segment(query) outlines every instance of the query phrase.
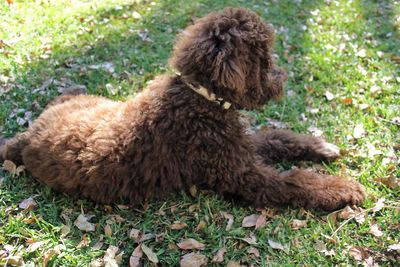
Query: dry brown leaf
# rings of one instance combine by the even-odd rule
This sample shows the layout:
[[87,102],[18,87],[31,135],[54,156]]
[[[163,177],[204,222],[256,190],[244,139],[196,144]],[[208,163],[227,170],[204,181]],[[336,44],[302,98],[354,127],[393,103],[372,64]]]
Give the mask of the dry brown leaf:
[[70,226],[66,225],[63,224],[61,228],[61,236],[63,237],[67,236],[70,232],[71,230]]
[[104,236],[102,235],[101,234],[98,241],[92,248],[92,250],[100,250],[104,244]]
[[330,92],[328,91],[327,90],[324,94],[324,95],[328,101],[329,101],[333,100],[335,96]]
[[373,212],[377,212],[381,210],[384,206],[385,199],[384,198],[380,198],[375,204],[375,205],[372,210]]
[[175,221],[170,227],[170,229],[175,230],[180,230],[188,226],[187,225],[187,224],[183,222],[179,221]]
[[400,187],[400,179],[399,179],[392,175],[393,176],[384,177],[380,178],[376,178],[375,181],[376,182],[383,184],[389,188],[394,189],[398,187]]
[[142,244],[141,248],[143,252],[147,257],[150,261],[156,264],[159,262],[157,255],[148,247],[144,244]]
[[224,255],[227,251],[228,250],[224,247],[222,248],[220,248],[215,255],[212,260],[213,263],[222,263],[224,260]]
[[252,233],[251,232],[250,236],[243,238],[242,240],[251,245],[257,245],[257,240],[256,236]]
[[399,243],[391,245],[388,247],[388,251],[395,251],[400,252],[400,241]]
[[14,266],[23,266],[24,264],[23,258],[20,256],[11,256],[4,258],[3,261],[7,262],[9,265]]
[[254,247],[250,247],[252,248],[249,248],[248,253],[252,254],[253,255],[257,258],[260,257],[260,253],[258,249]]
[[372,224],[370,227],[369,233],[370,233],[375,236],[377,237],[381,237],[383,234],[383,232],[379,230],[379,228],[377,224]]
[[129,261],[129,267],[137,267],[142,266],[141,263],[141,258],[143,255],[143,253],[141,248],[141,244],[139,244],[134,250],[131,255]]
[[256,221],[255,228],[256,229],[258,229],[265,226],[266,224],[266,216],[262,214],[260,215],[259,215]]
[[203,266],[207,264],[207,257],[201,254],[192,252],[183,256],[182,257],[180,263],[180,267],[198,267]]
[[25,210],[23,211],[27,211],[35,209],[37,207],[37,203],[35,201],[32,197],[28,197],[30,198],[26,199],[19,203],[19,208]]
[[253,214],[252,215],[244,217],[243,221],[242,222],[242,227],[254,227],[256,224],[257,220],[259,216],[260,215]]
[[104,230],[105,236],[109,236],[108,237],[112,236],[112,230],[110,225],[109,224],[106,224],[105,228],[104,226]]
[[194,205],[189,206],[188,210],[191,214],[192,213],[196,210],[198,209],[198,205],[196,204],[192,204]]
[[53,256],[58,255],[62,252],[61,251],[65,249],[65,247],[64,246],[60,244],[61,245],[57,245],[53,248],[46,251],[43,255],[43,266],[47,266],[48,262],[50,261]]
[[189,190],[192,197],[195,198],[197,195],[197,190],[198,192],[196,185],[192,185],[194,186],[191,186]]
[[233,215],[226,212],[221,212],[221,214],[222,214],[224,218],[228,220],[227,225],[225,230],[228,231],[230,231],[234,222],[234,218]]
[[138,239],[139,241],[141,235],[142,235],[140,230],[136,229],[131,229],[128,235],[130,239],[135,240],[133,241],[138,242]]
[[[14,0],[6,0],[7,4],[10,5],[14,3]],[[10,264],[11,264],[11,263],[10,262]]]
[[348,219],[353,216],[354,216],[355,212],[350,206],[346,206],[338,215],[339,218],[344,219]]
[[365,135],[365,131],[363,125],[364,124],[357,124],[354,129],[353,132],[353,137],[356,139],[358,139],[364,136]]
[[358,261],[361,261],[365,259],[369,256],[367,252],[363,247],[357,246],[353,246],[349,248],[349,255],[353,258]]
[[117,267],[119,266],[116,258],[116,253],[118,252],[119,248],[115,246],[110,245],[106,251],[104,255],[103,259],[105,266],[106,267]]
[[270,248],[281,250],[285,250],[282,244],[279,243],[272,240],[268,239],[268,244],[272,247]]
[[[343,98],[342,101],[345,105],[351,105],[353,102],[352,98],[346,97],[347,98]],[[360,109],[364,109],[366,108],[361,108],[360,106]]]
[[295,219],[290,223],[290,227],[294,230],[297,230],[301,228],[306,226],[307,225],[307,221],[305,220],[301,220]]
[[229,267],[241,267],[240,263],[239,263],[235,261],[230,260],[230,262],[229,260],[226,266]]
[[34,242],[30,242],[28,247],[26,251],[30,253],[34,252],[35,251],[46,243],[42,242],[44,241],[32,241]]
[[89,216],[82,214],[80,214],[75,221],[74,224],[77,228],[83,231],[90,232],[95,231],[95,225],[87,221],[89,220],[93,217],[95,216],[91,215]]
[[207,226],[207,224],[204,220],[200,220],[199,224],[197,225],[195,231],[196,229],[196,232],[204,230]]
[[3,163],[3,164],[2,168],[6,171],[13,175],[14,176],[16,172],[16,169],[17,167],[15,163],[9,160],[5,160]]
[[201,250],[205,248],[205,245],[192,238],[189,238],[177,244],[177,246],[181,249],[187,250],[192,249],[199,249]]
[[87,234],[84,234],[82,237],[81,241],[80,242],[77,246],[77,248],[80,248],[88,246],[90,241],[89,240]]

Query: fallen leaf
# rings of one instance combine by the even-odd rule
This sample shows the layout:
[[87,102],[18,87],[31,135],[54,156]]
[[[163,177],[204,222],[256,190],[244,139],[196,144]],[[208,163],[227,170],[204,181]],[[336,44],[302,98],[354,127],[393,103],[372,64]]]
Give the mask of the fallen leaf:
[[195,198],[197,195],[197,190],[198,192],[196,185],[192,185],[189,190],[192,197]]
[[112,230],[110,225],[109,224],[106,224],[105,228],[104,226],[104,230],[105,236],[109,236],[108,237],[112,236]]
[[353,216],[354,216],[355,212],[354,211],[350,206],[346,206],[340,213],[339,211],[338,217],[342,219],[348,219]]
[[342,102],[346,105],[351,105],[353,102],[352,98],[346,97],[342,99]]
[[271,125],[273,128],[282,129],[288,129],[289,127],[286,123],[279,121],[274,120],[269,118],[266,118],[266,120],[270,126]]
[[101,234],[98,241],[92,248],[92,250],[100,250],[104,244],[104,236],[102,235]]
[[42,242],[44,241],[40,241],[36,242],[30,243],[26,250],[29,253],[31,253],[35,251],[46,243]]
[[16,266],[23,266],[24,264],[23,258],[20,256],[10,256],[5,258],[1,261],[3,262],[4,261],[8,263],[9,265]]
[[188,226],[187,225],[187,224],[183,222],[177,221],[175,221],[170,227],[170,229],[175,230],[180,230]]
[[207,257],[204,255],[197,253],[191,252],[193,253],[186,254],[183,256],[182,257],[180,261],[180,266],[183,267],[198,267],[203,266],[207,264]]
[[361,261],[369,257],[367,251],[363,248],[359,246],[353,246],[349,248],[349,255],[354,259],[358,261]]
[[196,204],[192,204],[194,205],[189,206],[188,210],[191,214],[192,213],[196,210],[198,209],[198,205]]
[[75,95],[86,94],[86,92],[87,90],[85,85],[71,85],[73,86],[65,87],[59,87],[57,91],[63,95]]
[[363,125],[364,124],[357,124],[354,129],[353,132],[353,137],[356,139],[358,139],[365,135],[365,131]]
[[192,238],[189,238],[177,244],[177,246],[181,249],[187,250],[192,249],[199,249],[201,250],[205,248],[205,245]]
[[61,245],[57,245],[53,248],[46,251],[43,255],[43,265],[44,267],[47,266],[48,262],[50,261],[53,256],[58,255],[62,252],[61,251],[65,249],[65,246]]
[[199,231],[203,230],[207,227],[207,223],[203,220],[200,220],[199,224],[197,225],[195,230],[198,232]]
[[242,240],[251,245],[257,245],[257,239],[256,237],[252,232],[249,237],[246,237],[242,239]]
[[254,247],[250,247],[252,248],[249,248],[248,253],[253,254],[256,258],[260,257],[260,253],[258,249]]
[[391,245],[388,247],[388,251],[395,251],[400,252],[400,241],[399,243]]
[[143,255],[142,249],[141,248],[141,244],[139,244],[134,250],[131,255],[129,261],[129,267],[137,267],[141,266],[141,258]]
[[335,96],[330,92],[328,91],[327,90],[324,94],[324,95],[328,101],[329,101],[333,100]]
[[264,215],[259,215],[256,221],[255,228],[256,229],[258,229],[265,226],[266,224],[266,216]]
[[115,246],[111,245],[110,245],[106,251],[104,255],[103,259],[105,266],[106,267],[117,267],[119,266],[117,261],[116,258],[116,253],[118,252],[119,248]]
[[222,248],[220,248],[215,255],[212,260],[213,263],[222,263],[224,260],[224,255],[227,251],[228,250],[224,247]]
[[80,242],[77,246],[78,249],[83,247],[87,247],[89,244],[89,240],[87,234],[84,234],[82,237],[82,238]]
[[362,58],[366,57],[366,50],[364,49],[359,50],[356,54],[357,56]]
[[64,225],[64,223],[61,228],[61,236],[63,237],[67,236],[70,232],[71,230],[69,226],[68,225]]
[[148,247],[144,244],[143,243],[141,247],[143,252],[147,257],[150,261],[157,264],[159,262],[156,254]]
[[268,243],[271,247],[271,248],[275,249],[284,250],[284,249],[283,245],[279,243],[272,240],[268,239]]
[[257,220],[259,216],[260,215],[253,214],[252,215],[244,217],[243,221],[242,222],[242,227],[254,227],[256,224]]
[[377,224],[372,224],[370,227],[369,233],[370,233],[375,236],[377,237],[381,237],[383,234],[383,232],[379,230],[379,228]]
[[310,126],[307,130],[314,136],[318,137],[322,136],[324,132],[316,127],[314,126]]
[[373,212],[377,212],[381,210],[384,206],[385,199],[384,198],[380,198],[375,204],[375,205],[372,210]]
[[230,262],[229,260],[226,266],[229,267],[241,267],[240,263],[239,263],[235,261],[230,260]]
[[221,212],[224,218],[228,220],[227,225],[225,230],[228,231],[230,231],[234,222],[234,218],[233,215],[226,212]]
[[131,229],[128,235],[130,239],[134,240],[136,243],[138,239],[139,241],[139,239],[141,235],[141,231],[137,229]]
[[391,175],[392,176],[378,178],[374,179],[377,182],[383,184],[389,188],[394,189],[398,187],[400,187],[400,179],[396,178],[395,176]]
[[9,172],[12,176],[15,176],[16,170],[17,167],[15,163],[9,160],[5,160],[3,163],[2,167],[5,171]]
[[80,214],[75,221],[74,224],[77,228],[83,231],[90,232],[95,231],[95,225],[87,221],[89,220],[93,217],[94,217],[93,215],[89,216],[83,215],[85,214]]
[[115,71],[114,64],[110,62],[105,62],[103,63],[89,66],[89,69],[93,69],[95,70],[102,69],[112,74]]
[[301,228],[306,226],[307,225],[307,221],[305,220],[301,220],[295,219],[290,223],[290,227],[294,230],[297,230]]
[[37,203],[35,201],[32,197],[28,197],[30,198],[26,199],[19,203],[19,208],[25,210],[23,211],[27,211],[35,209],[37,207]]
[[141,16],[137,11],[133,11],[132,13],[132,17],[135,19],[140,19],[141,17]]

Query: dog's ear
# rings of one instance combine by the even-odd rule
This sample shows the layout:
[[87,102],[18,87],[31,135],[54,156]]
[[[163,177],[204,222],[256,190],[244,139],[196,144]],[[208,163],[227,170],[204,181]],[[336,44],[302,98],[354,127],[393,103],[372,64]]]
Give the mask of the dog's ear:
[[202,77],[200,81],[193,82],[202,82],[205,80],[210,81],[219,87],[236,90],[243,90],[245,86],[245,78],[246,76],[244,63],[241,55],[243,52],[243,44],[238,27],[238,21],[227,17],[215,16],[211,18],[207,17],[199,20],[193,25],[188,27],[181,35],[175,46],[173,56],[170,61],[171,65],[184,75],[198,79]]
[[214,31],[207,42],[209,53],[205,56],[208,57],[206,61],[211,61],[211,79],[221,86],[231,89],[238,90],[243,90],[245,86],[245,80],[246,76],[245,71],[245,62],[241,52],[243,52],[243,44],[239,32],[235,27],[235,25],[221,25],[223,26],[217,25]]

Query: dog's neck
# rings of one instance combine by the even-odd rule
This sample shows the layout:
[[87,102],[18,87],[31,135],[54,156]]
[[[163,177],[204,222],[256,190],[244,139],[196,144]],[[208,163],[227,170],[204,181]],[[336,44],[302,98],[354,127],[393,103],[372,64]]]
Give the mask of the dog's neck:
[[217,97],[215,93],[214,93],[210,90],[200,85],[199,86],[195,86],[191,83],[187,81],[182,77],[180,73],[176,73],[178,77],[180,77],[183,82],[191,89],[198,94],[202,96],[208,100],[217,104],[223,108],[223,109],[227,110],[233,105],[229,102],[224,100],[223,98]]

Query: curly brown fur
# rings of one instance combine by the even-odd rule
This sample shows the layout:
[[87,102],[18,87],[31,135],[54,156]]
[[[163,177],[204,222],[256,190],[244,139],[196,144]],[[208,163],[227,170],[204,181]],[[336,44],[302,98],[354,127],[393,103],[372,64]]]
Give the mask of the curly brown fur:
[[[280,159],[317,159],[329,157],[321,147],[322,141],[293,134],[288,132],[262,133],[250,136],[240,121],[238,108],[251,109],[260,107],[266,102],[281,95],[286,76],[284,71],[274,66],[271,54],[274,35],[272,27],[263,22],[256,14],[244,9],[227,8],[221,12],[210,14],[186,29],[176,44],[171,63],[182,74],[174,77],[160,77],[138,96],[127,102],[116,102],[100,97],[84,95],[62,97],[53,101],[27,131],[7,141],[0,150],[3,158],[22,162],[33,175],[54,189],[84,196],[102,203],[109,203],[122,198],[128,199],[132,205],[142,203],[148,199],[161,199],[180,190],[188,190],[192,185],[213,190],[222,195],[235,197],[257,207],[285,205],[332,210],[348,204],[360,204],[364,197],[363,187],[356,182],[333,176],[321,176],[311,172],[297,170],[281,173],[266,164]],[[198,94],[189,87],[188,83],[207,88],[234,105],[227,110]]]

